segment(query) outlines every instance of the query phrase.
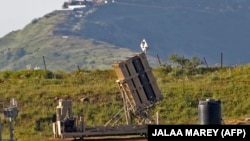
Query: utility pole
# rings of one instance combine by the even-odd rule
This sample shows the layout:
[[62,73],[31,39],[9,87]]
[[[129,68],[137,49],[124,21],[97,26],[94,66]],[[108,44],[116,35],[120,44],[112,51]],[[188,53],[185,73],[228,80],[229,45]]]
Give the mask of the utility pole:
[[45,69],[46,70],[47,70],[45,61],[45,57],[43,55],[43,61]]

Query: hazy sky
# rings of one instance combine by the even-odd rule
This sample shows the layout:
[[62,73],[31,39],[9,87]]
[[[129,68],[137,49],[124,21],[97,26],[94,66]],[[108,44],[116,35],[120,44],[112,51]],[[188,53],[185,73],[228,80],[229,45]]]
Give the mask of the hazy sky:
[[32,21],[33,19],[41,17],[55,10],[61,9],[62,6],[64,2],[69,1],[67,0],[1,0],[0,17],[0,38],[12,31],[21,29]]

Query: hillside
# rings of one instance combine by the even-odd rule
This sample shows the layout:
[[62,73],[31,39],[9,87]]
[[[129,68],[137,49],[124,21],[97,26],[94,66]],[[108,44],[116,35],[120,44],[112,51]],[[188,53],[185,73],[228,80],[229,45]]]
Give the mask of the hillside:
[[[248,26],[250,22],[249,15],[248,13],[250,5],[249,1],[237,1],[233,0],[229,1],[218,1],[214,0],[210,1],[206,1],[192,0],[187,2],[182,0],[176,1],[170,0],[153,2],[151,1],[141,1],[136,2],[126,1],[118,2],[115,4],[101,7],[94,13],[86,18],[89,22],[86,25],[91,28],[86,28],[84,36],[90,37],[108,42],[115,42],[116,45],[124,46],[137,51],[141,49],[137,48],[139,39],[146,38],[150,45],[149,54],[153,56],[159,55],[165,61],[169,55],[175,53],[190,57],[191,56],[197,56],[201,58],[205,57],[210,65],[214,65],[220,62],[220,53],[224,52],[224,63],[227,65],[232,65],[245,63],[249,63],[248,50],[249,40],[250,34]],[[97,35],[92,30],[91,32],[92,27],[98,28],[98,33],[107,33]]]
[[53,31],[57,29],[58,22],[67,22],[65,18],[68,17],[62,13],[55,11],[39,19],[35,19],[28,25],[22,30],[10,33],[5,37],[0,40],[0,52],[2,58],[0,63],[1,69],[6,70],[20,70],[26,69],[27,65],[31,65],[31,67],[39,67],[44,68],[43,59],[43,55],[46,62],[47,69],[52,70],[73,70],[79,66],[86,69],[106,69],[111,67],[110,64],[116,60],[121,59],[127,55],[133,53],[129,49],[123,48],[118,48],[111,44],[92,39],[87,40],[81,37],[75,36],[65,35],[54,35]]
[[250,7],[250,2],[246,0],[211,0],[207,1],[193,0],[186,1],[184,0],[159,0],[155,1],[149,0],[117,0],[113,3],[90,5],[80,11],[70,11],[64,10],[54,11],[40,18],[36,18],[22,30],[12,32],[0,39],[0,70],[13,70],[26,69],[27,66],[44,68],[43,57],[44,55],[47,67],[49,70],[72,70],[78,66],[84,69],[105,69],[110,68],[109,64],[137,52],[141,51],[139,45],[141,40],[145,38],[149,44],[148,57],[152,66],[158,66],[156,57],[158,54],[162,62],[168,63],[167,57],[171,54],[176,53],[187,57],[196,56],[207,61],[210,66],[218,65],[221,61],[221,53],[223,53],[223,63],[229,66],[249,63],[249,43],[250,32],[248,27],[250,23],[249,13]]

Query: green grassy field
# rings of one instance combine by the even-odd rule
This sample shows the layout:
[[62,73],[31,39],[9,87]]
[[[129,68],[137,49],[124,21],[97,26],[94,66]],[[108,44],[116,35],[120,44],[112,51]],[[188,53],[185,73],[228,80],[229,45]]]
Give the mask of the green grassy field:
[[[52,125],[51,119],[55,113],[56,107],[58,104],[58,98],[71,99],[73,102],[73,112],[75,117],[84,113],[85,123],[90,126],[99,125],[104,125],[111,117],[115,113],[122,108],[122,101],[119,89],[116,82],[117,78],[114,70],[78,70],[69,72],[36,70],[22,70],[18,71],[4,71],[0,72],[0,101],[7,107],[11,98],[17,98],[19,114],[14,120],[14,136],[19,140],[24,141],[32,140],[43,141],[53,138]],[[159,112],[161,124],[198,124],[198,113],[197,108],[199,100],[210,98],[221,101],[223,121],[227,124],[245,124],[244,119],[250,116],[250,99],[249,95],[250,89],[250,65],[243,66],[216,68],[200,68],[192,70],[177,68],[169,68],[165,66],[152,68],[152,70],[164,99],[156,104],[151,110],[151,114],[154,116],[156,112]],[[1,114],[2,130],[3,138],[9,138],[9,119],[5,117]],[[81,102],[80,98],[88,98],[89,102]]]

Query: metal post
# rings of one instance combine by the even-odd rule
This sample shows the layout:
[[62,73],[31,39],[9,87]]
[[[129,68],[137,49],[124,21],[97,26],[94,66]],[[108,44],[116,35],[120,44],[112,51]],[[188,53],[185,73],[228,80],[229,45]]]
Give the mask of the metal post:
[[2,141],[2,130],[1,121],[1,117],[0,119],[0,141]]
[[156,123],[158,126],[159,122],[159,112],[157,112],[156,115]]
[[221,69],[223,66],[223,53],[221,51]]
[[10,141],[14,141],[14,136],[13,129],[14,131],[13,124],[13,117],[16,117],[18,114],[17,106],[17,102],[16,99],[11,99],[10,103],[10,107],[8,108],[4,108],[4,115],[9,118],[10,123],[9,124],[10,137]]
[[128,109],[128,105],[126,99],[126,97],[124,91],[122,93],[123,103],[124,109],[126,120],[127,125],[130,125],[131,124],[131,120]]
[[10,137],[10,141],[14,141],[13,127],[13,122],[12,118],[9,118],[10,121],[9,125]]
[[80,118],[80,130],[81,132],[85,132],[84,119],[84,117],[82,115]]
[[160,66],[161,66],[161,61],[159,55],[157,54],[158,61]]

